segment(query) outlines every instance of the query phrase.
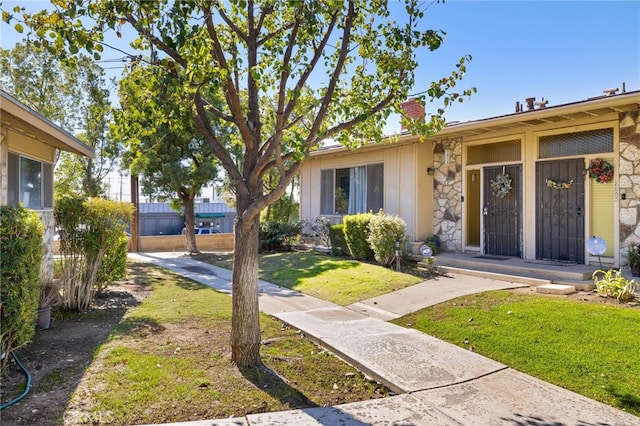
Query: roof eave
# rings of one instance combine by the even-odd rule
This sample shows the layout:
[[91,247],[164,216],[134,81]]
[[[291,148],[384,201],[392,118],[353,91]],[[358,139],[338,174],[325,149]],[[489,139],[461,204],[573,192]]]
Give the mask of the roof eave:
[[44,143],[59,149],[88,157],[94,157],[94,150],[90,147],[82,142],[72,135],[38,113],[32,110],[9,95],[5,91],[0,91],[1,101],[1,108],[4,113],[9,114],[21,121],[25,126],[34,129],[51,137],[51,139],[43,140]]

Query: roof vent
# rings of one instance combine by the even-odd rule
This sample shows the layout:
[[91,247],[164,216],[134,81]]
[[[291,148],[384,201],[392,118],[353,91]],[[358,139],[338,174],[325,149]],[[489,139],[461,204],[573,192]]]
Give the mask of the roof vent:
[[607,89],[602,92],[606,95],[604,96],[612,96],[616,94],[616,91],[617,93],[619,89],[617,88],[610,88],[612,89]]
[[547,106],[548,102],[548,100],[545,100],[543,96],[541,99],[541,101],[537,102],[535,102],[535,104],[538,108],[539,109],[545,108]]

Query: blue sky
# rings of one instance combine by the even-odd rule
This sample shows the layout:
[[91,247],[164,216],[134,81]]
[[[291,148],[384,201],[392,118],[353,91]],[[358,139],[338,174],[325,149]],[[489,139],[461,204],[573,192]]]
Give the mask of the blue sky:
[[[461,86],[465,88],[475,86],[478,91],[472,98],[451,108],[446,114],[448,121],[465,121],[502,115],[514,112],[516,100],[523,103],[527,97],[546,98],[550,106],[577,101],[601,95],[604,89],[621,88],[625,81],[627,91],[640,90],[640,1],[469,1],[449,0],[442,4],[430,4],[425,17],[425,27],[447,32],[446,42],[435,52],[424,51],[419,56],[415,92],[425,91],[430,81],[449,75],[461,56],[469,53],[473,57]],[[22,37],[3,23],[0,27],[0,43],[4,49],[10,47]],[[49,2],[35,1],[3,1],[3,8],[10,9],[18,3],[36,11],[45,8]],[[122,57],[119,52],[105,52],[103,59]],[[109,70],[110,75],[118,74],[118,70]],[[392,131],[396,126],[392,123],[389,127]]]

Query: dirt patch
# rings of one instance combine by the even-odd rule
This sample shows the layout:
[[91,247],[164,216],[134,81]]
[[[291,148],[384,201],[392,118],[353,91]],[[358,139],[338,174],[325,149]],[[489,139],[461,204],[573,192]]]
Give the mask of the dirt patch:
[[[108,337],[113,328],[118,324],[128,309],[138,305],[141,300],[149,293],[145,286],[132,282],[125,281],[112,284],[105,293],[97,296],[92,310],[84,314],[53,311],[50,329],[37,331],[32,342],[16,351],[17,356],[32,377],[30,392],[21,400],[3,410],[1,414],[2,425],[58,425],[63,423],[66,409],[72,394],[76,389],[85,371],[93,360],[94,352]],[[19,367],[12,359],[2,379],[0,390],[3,404],[17,397],[23,392],[26,380]],[[83,419],[80,423],[91,423],[90,419]]]
[[535,287],[523,287],[521,288],[512,289],[513,292],[524,294],[529,294],[539,296],[555,298],[564,298],[591,303],[596,304],[609,305],[621,307],[638,310],[640,311],[640,297],[637,297],[633,300],[621,302],[614,298],[606,297],[601,296],[594,291],[578,291],[574,293],[566,295],[557,295],[540,293],[536,293]]

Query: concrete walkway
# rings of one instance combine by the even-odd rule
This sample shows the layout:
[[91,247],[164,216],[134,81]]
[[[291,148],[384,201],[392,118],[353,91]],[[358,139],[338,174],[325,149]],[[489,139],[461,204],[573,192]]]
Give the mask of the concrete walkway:
[[[340,306],[265,282],[259,282],[259,297],[260,309],[303,331],[308,337],[335,353],[366,374],[396,392],[397,396],[336,406],[249,415],[245,417],[171,424],[188,426],[235,425],[432,425],[525,425],[550,426],[573,425],[579,426],[598,425],[627,426],[640,425],[640,418],[529,376],[470,351],[416,331],[391,324],[385,321],[459,296],[490,290],[519,287],[524,285],[505,281],[455,274],[345,307]],[[232,272],[173,253],[130,254],[131,259],[154,263],[223,292],[230,293]]]

